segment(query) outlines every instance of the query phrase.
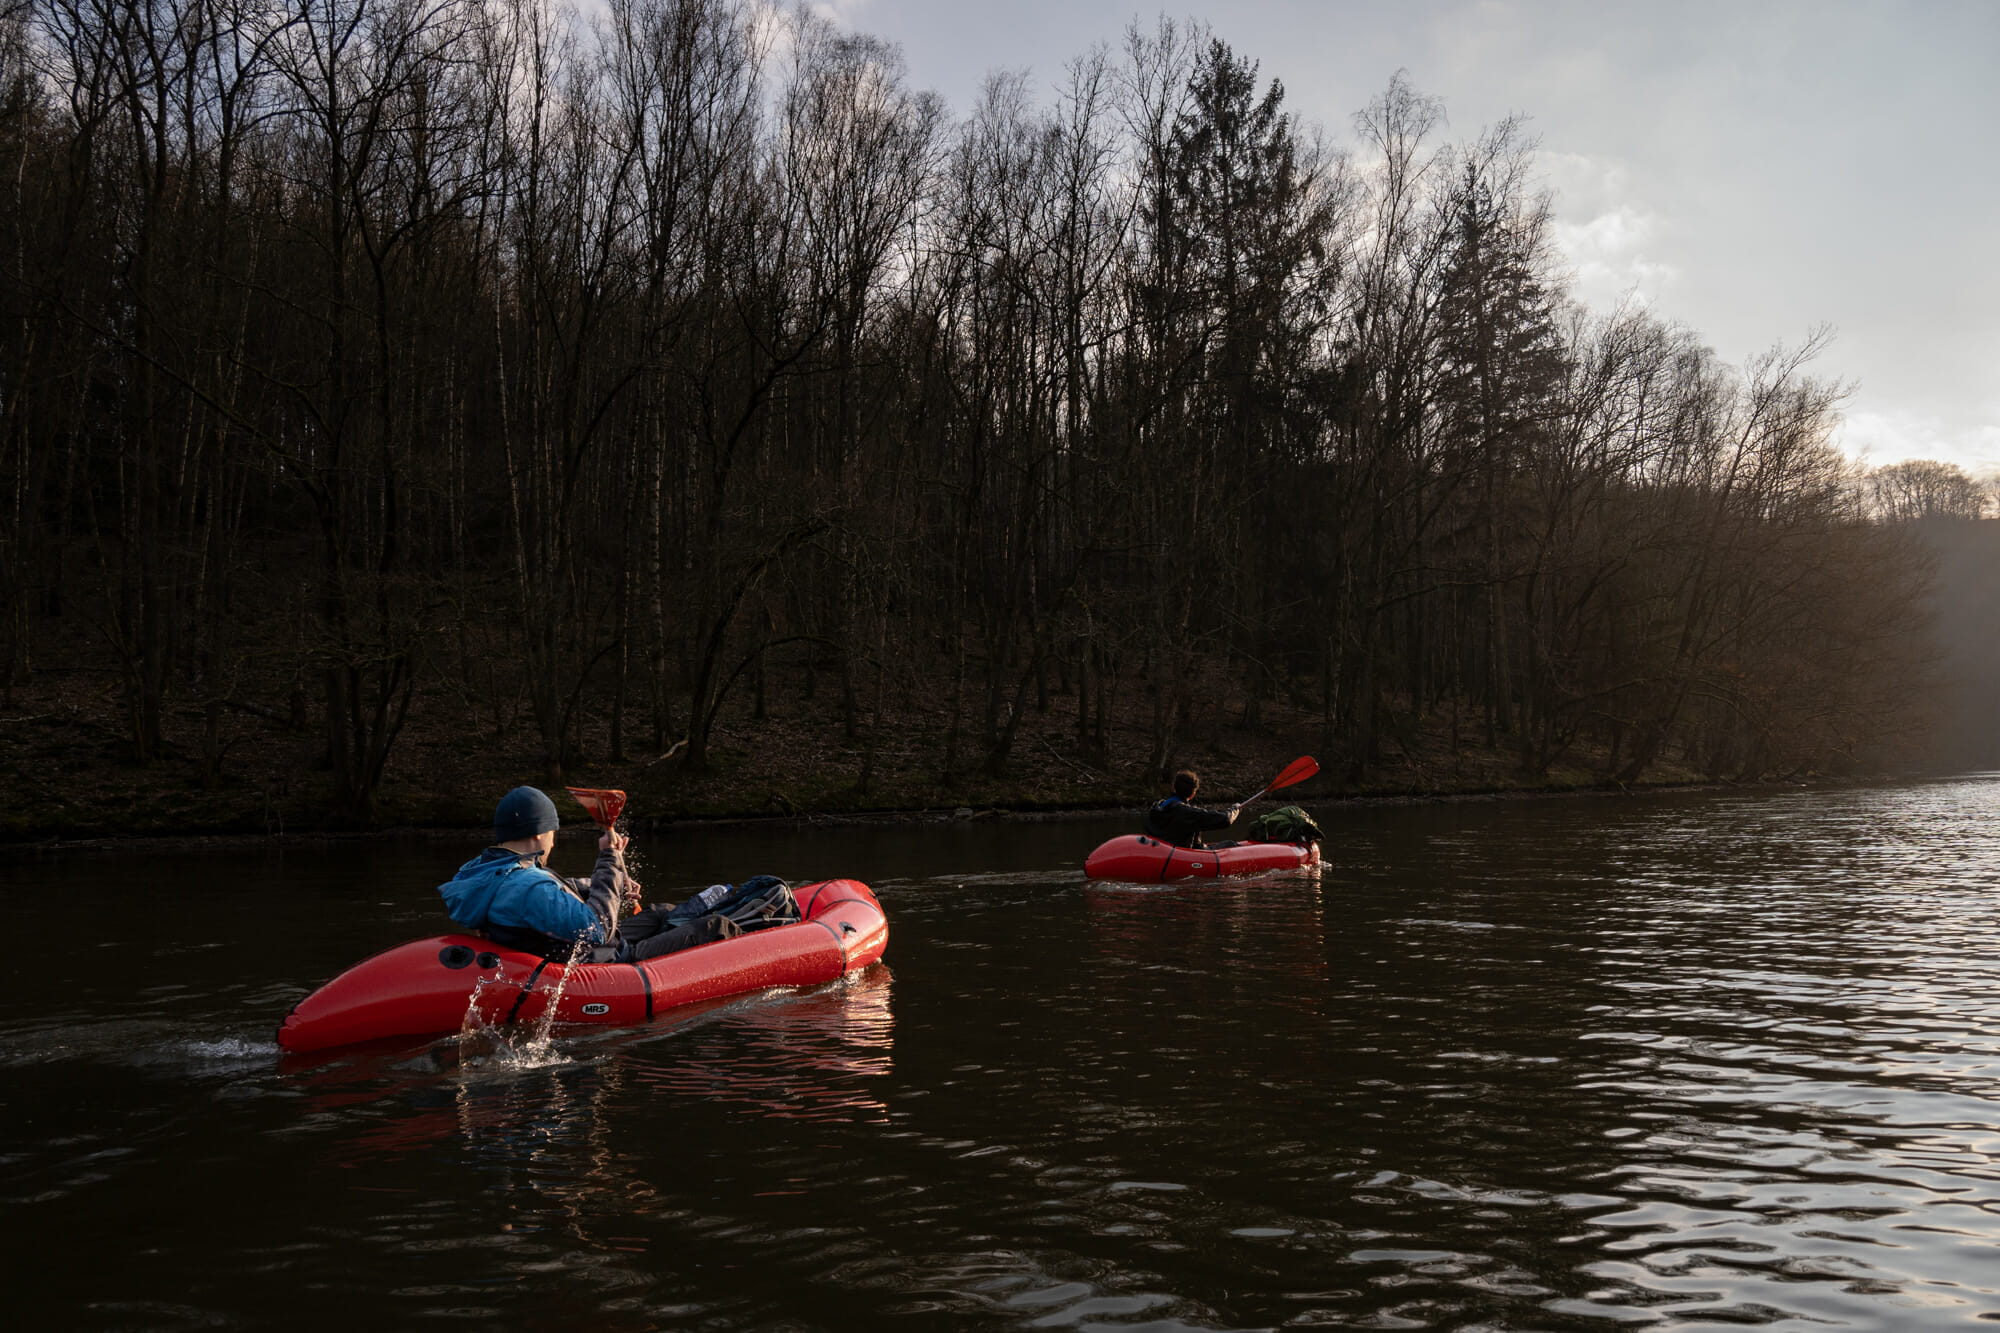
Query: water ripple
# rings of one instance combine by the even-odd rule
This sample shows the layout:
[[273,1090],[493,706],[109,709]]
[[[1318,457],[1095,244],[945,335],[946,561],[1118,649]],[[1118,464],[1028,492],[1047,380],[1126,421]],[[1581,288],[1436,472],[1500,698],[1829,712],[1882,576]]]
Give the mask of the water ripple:
[[[1331,835],[1322,876],[1124,889],[1081,883],[1075,867],[1107,830],[1070,824],[750,839],[761,864],[854,859],[893,922],[889,962],[838,985],[695,1006],[639,1030],[562,1035],[539,1064],[439,1044],[279,1060],[270,1024],[311,982],[424,922],[435,848],[293,859],[253,928],[211,866],[148,861],[144,897],[169,892],[188,914],[185,945],[137,930],[99,940],[102,966],[73,975],[51,957],[20,962],[23,1004],[0,1025],[0,1193],[23,1270],[15,1313],[50,1326],[257,1326],[281,1303],[347,1300],[368,1322],[722,1330],[1419,1328],[1426,1329],[1951,1329],[2000,1316],[2000,917],[2000,780],[1990,777],[1892,787],[1316,811]],[[25,938],[53,887],[14,867],[0,903]],[[723,858],[687,841],[687,875]],[[118,1264],[90,1261],[102,1235],[116,1237]],[[90,888],[119,907],[122,875]]]

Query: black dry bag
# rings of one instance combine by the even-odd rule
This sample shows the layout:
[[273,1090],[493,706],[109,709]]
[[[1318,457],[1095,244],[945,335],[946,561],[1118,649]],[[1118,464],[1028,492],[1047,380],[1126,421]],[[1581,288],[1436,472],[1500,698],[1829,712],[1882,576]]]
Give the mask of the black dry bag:
[[745,932],[773,926],[796,923],[802,919],[795,897],[785,881],[771,875],[756,875],[737,885],[715,885],[687,899],[668,913],[668,925],[677,926],[710,915],[725,916]]

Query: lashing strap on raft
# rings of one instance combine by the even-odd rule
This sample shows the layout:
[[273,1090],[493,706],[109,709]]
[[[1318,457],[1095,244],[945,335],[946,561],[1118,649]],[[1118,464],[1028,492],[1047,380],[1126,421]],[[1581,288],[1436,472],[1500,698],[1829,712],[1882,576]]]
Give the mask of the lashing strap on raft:
[[544,958],[534,968],[519,994],[502,1026],[511,1026],[520,1009],[543,971],[548,966],[549,960]]
[[638,974],[644,988],[646,1018],[650,1021],[654,1016],[654,993],[650,977],[642,961],[630,964]]

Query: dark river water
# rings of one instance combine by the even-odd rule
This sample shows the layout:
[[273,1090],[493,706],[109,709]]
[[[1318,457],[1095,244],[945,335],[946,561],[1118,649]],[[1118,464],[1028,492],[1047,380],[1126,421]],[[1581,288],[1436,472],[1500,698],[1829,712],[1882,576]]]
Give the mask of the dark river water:
[[[877,888],[892,931],[884,964],[823,989],[758,994],[532,1050],[460,1051],[454,1039],[310,1058],[280,1057],[272,1031],[293,1002],[364,954],[445,927],[435,889],[480,838],[0,860],[10,1002],[0,1028],[0,1188],[12,1328],[935,1330],[1965,1328],[2000,1316],[2000,775],[1877,788],[1315,809],[1330,838],[1321,876],[1139,889],[1086,884],[1083,855],[1128,820],[676,833],[638,842],[651,897],[766,870],[795,880],[849,875]],[[557,867],[585,870],[589,846],[560,846]]]

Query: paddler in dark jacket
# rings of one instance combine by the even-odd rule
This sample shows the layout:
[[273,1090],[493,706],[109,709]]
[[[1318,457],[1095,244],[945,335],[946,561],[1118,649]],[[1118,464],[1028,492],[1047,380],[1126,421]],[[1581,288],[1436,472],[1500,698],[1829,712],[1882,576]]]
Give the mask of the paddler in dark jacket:
[[495,841],[439,888],[453,922],[500,945],[564,962],[580,954],[585,961],[638,961],[741,933],[734,921],[710,915],[668,930],[664,919],[670,907],[654,907],[618,922],[617,907],[631,885],[624,861],[625,835],[609,829],[600,836],[598,861],[589,880],[556,876],[541,863],[553,848],[559,821],[553,801],[539,789],[523,786],[506,793],[495,810]]
[[1201,847],[1203,833],[1224,829],[1232,825],[1240,809],[1240,805],[1215,810],[1190,804],[1199,787],[1199,777],[1191,771],[1183,770],[1173,775],[1173,794],[1155,803],[1148,810],[1143,831],[1145,835],[1177,846]]

